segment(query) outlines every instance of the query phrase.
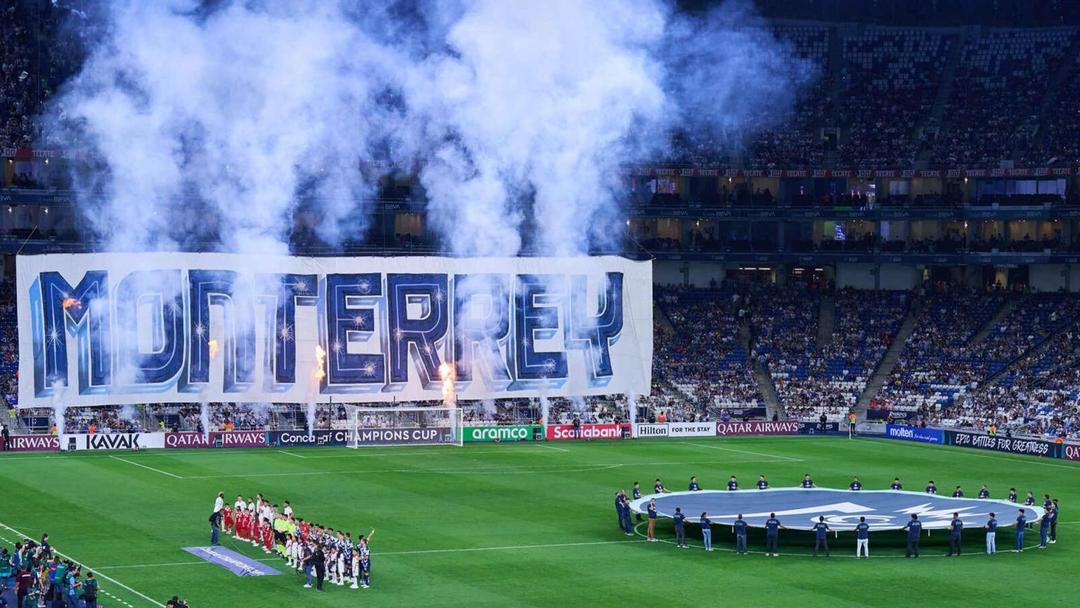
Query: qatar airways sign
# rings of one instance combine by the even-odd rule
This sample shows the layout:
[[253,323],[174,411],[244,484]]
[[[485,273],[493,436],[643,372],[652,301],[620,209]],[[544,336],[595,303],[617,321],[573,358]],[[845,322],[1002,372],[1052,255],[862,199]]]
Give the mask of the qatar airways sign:
[[178,253],[108,254],[18,256],[17,269],[20,362],[19,405],[24,407],[116,405],[155,402],[255,401],[284,403],[442,400],[442,375],[452,369],[459,400],[648,393],[651,385],[652,345],[652,265],[613,256],[566,258],[317,258]]
[[12,451],[58,451],[60,446],[60,437],[51,435],[13,435],[9,437],[7,450]]
[[751,421],[749,422],[720,422],[716,423],[715,431],[717,436],[762,435],[794,435],[800,432],[800,421]]
[[191,432],[185,432],[167,433],[165,437],[165,448],[217,448],[266,447],[266,432],[260,431],[236,431],[234,432],[213,432],[209,433]]

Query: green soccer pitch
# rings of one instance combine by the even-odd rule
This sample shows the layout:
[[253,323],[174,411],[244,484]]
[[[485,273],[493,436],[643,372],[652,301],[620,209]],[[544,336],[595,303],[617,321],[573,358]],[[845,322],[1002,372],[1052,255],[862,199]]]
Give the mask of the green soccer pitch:
[[[333,606],[659,606],[663,605],[936,606],[1075,605],[1080,547],[1080,467],[1068,462],[876,439],[752,438],[493,444],[446,447],[249,449],[57,454],[5,454],[0,460],[0,538],[8,548],[20,533],[36,539],[46,530],[53,545],[99,575],[104,606],[154,607],[175,594],[188,598],[194,608]],[[909,489],[921,489],[931,477],[946,494],[958,483],[971,495],[985,482],[995,498],[1004,498],[1010,486],[1060,498],[1059,542],[1046,549],[1012,553],[1012,527],[999,531],[999,555],[984,556],[981,522],[968,522],[963,557],[946,560],[947,534],[938,531],[924,541],[921,559],[904,559],[901,532],[871,534],[871,560],[855,561],[852,535],[831,538],[833,558],[812,558],[810,533],[781,532],[781,559],[764,558],[762,535],[750,533],[751,556],[736,556],[728,527],[714,526],[715,553],[701,551],[697,525],[686,526],[695,551],[626,536],[618,530],[612,494],[638,480],[647,494],[657,476],[672,490],[683,490],[691,474],[707,489],[721,488],[732,473],[746,486],[764,472],[774,486],[796,485],[806,471],[819,486],[843,488],[858,473],[866,489],[884,489],[898,475]],[[182,551],[182,547],[209,544],[208,517],[217,491],[224,491],[228,502],[261,492],[277,504],[290,499],[298,516],[358,535],[377,528],[372,544],[372,589],[329,586],[323,595],[302,587],[303,579],[279,564],[282,576],[240,577]],[[259,560],[268,556],[224,537],[222,544]],[[659,523],[659,537],[671,539],[670,522]],[[1038,529],[1028,532],[1029,547],[1038,541]]]

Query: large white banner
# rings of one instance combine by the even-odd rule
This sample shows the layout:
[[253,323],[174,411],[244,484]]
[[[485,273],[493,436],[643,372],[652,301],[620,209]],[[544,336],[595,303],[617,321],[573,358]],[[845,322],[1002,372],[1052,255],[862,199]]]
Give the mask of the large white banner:
[[20,360],[19,407],[160,402],[372,402],[438,400],[450,395],[459,400],[631,393],[648,394],[651,382],[652,337],[651,264],[614,257],[554,258],[340,258],[264,257],[223,254],[152,253],[19,256],[17,263]]

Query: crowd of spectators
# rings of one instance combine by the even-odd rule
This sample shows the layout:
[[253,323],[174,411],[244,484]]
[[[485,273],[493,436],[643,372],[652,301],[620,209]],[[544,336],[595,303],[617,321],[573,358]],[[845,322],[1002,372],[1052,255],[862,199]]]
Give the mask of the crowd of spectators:
[[777,384],[778,392],[784,387],[781,400],[788,416],[814,420],[823,414],[833,420],[841,418],[854,408],[869,379],[881,362],[908,311],[911,295],[902,291],[858,291],[844,288],[835,294],[835,324],[832,334],[824,344],[814,346],[808,359],[805,374]]
[[927,142],[932,162],[939,165],[958,166],[996,166],[1001,160],[1014,158],[1014,151],[1027,149],[1038,130],[1031,126],[1039,123],[1039,112],[1050,82],[1065,59],[1066,52],[1078,32],[1073,28],[1049,28],[1032,30],[989,30],[969,38],[962,50],[949,97],[946,102],[936,137]]
[[983,360],[971,346],[971,339],[994,315],[1005,301],[1005,295],[996,291],[982,291],[943,285],[933,285],[921,288],[918,317],[914,331],[908,339],[890,376],[878,395],[877,402],[880,407],[906,412],[914,412],[924,405],[941,408],[951,405],[957,396],[972,389],[982,377],[980,364]]
[[953,38],[939,30],[921,29],[868,28],[843,39],[842,94],[839,98],[840,124],[847,127],[847,137],[842,139],[838,147],[838,154],[843,165],[858,168],[874,168],[912,166],[918,157],[919,145],[915,138],[915,129],[929,114],[939,89],[945,62]]
[[656,290],[657,303],[669,322],[670,328],[662,322],[656,324],[654,344],[654,383],[659,389],[670,388],[668,394],[675,393],[691,399],[702,409],[738,409],[762,407],[762,400],[748,362],[748,352],[739,337],[739,326],[749,321],[751,290],[730,283],[710,289],[698,289],[682,287],[663,287]]

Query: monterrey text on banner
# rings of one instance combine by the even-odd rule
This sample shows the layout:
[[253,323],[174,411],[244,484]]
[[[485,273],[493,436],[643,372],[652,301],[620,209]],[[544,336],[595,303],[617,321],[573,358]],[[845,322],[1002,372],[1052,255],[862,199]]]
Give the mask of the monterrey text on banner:
[[609,256],[570,258],[350,258],[260,257],[225,254],[154,253],[20,256],[17,261],[20,362],[19,406],[46,407],[60,402],[72,406],[155,402],[254,401],[294,403],[417,401],[441,399],[443,369],[453,370],[457,399],[648,393],[651,385],[652,337],[651,264]]

